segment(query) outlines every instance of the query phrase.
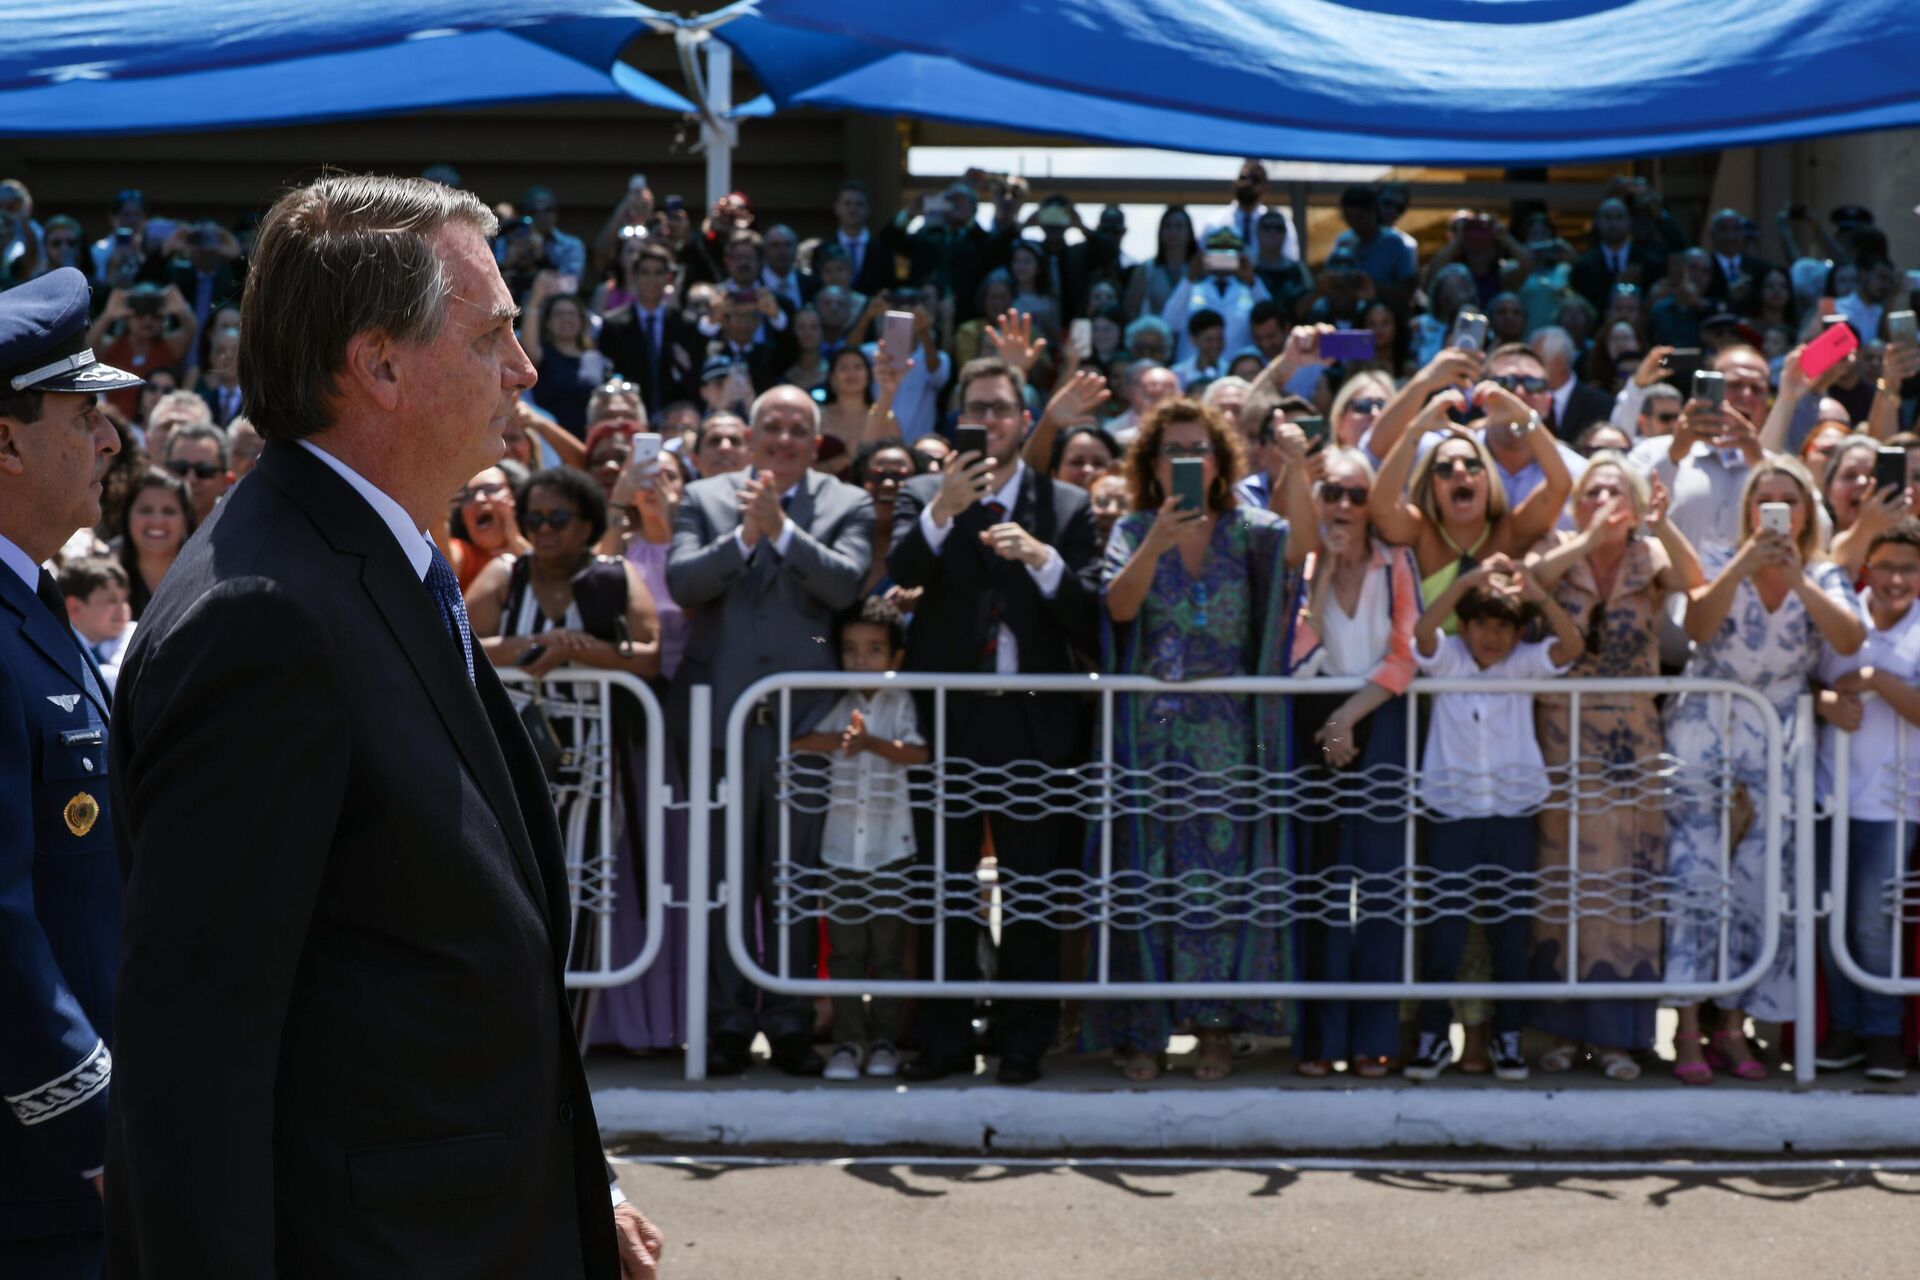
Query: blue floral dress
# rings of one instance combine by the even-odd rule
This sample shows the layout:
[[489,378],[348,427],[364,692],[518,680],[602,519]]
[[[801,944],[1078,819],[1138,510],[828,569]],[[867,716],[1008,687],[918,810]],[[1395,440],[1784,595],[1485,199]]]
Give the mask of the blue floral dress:
[[[1675,698],[1666,708],[1665,727],[1668,750],[1686,763],[1685,776],[1697,785],[1726,771],[1727,784],[1745,787],[1756,814],[1733,852],[1729,872],[1728,976],[1743,972],[1759,957],[1767,905],[1764,891],[1765,809],[1769,795],[1791,796],[1790,779],[1767,773],[1766,729],[1761,713],[1747,700],[1693,693]],[[1773,612],[1766,609],[1750,579],[1739,583],[1733,605],[1714,638],[1696,648],[1683,674],[1688,677],[1734,681],[1758,692],[1771,706],[1783,729],[1783,767],[1794,751],[1796,705],[1823,653],[1823,640],[1798,598],[1790,593]],[[1668,811],[1668,872],[1685,901],[1699,905],[1676,916],[1667,927],[1665,978],[1672,983],[1712,982],[1718,976],[1719,914],[1707,906],[1721,894],[1721,811],[1713,791],[1685,789]],[[1793,934],[1783,928],[1773,963],[1753,988],[1715,1001],[1724,1009],[1739,1009],[1761,1020],[1784,1021],[1795,1019]],[[1862,607],[1843,570],[1828,561],[1808,570],[1821,591],[1858,614]],[[1720,545],[1701,553],[1709,580],[1721,573],[1738,548]],[[1782,884],[1788,883],[1793,855],[1793,823],[1785,822],[1781,850]]]
[[[1257,770],[1287,767],[1289,736],[1284,698],[1220,694],[1156,694],[1116,698],[1115,760],[1133,788],[1146,788],[1113,825],[1112,864],[1118,884],[1138,879],[1143,895],[1122,894],[1110,933],[1110,977],[1115,981],[1239,982],[1284,980],[1294,973],[1288,930],[1234,921],[1208,926],[1203,908],[1211,900],[1236,917],[1255,901],[1281,905],[1289,872],[1286,823],[1246,802]],[[1132,623],[1104,628],[1107,670],[1179,681],[1281,672],[1296,583],[1286,570],[1287,524],[1269,512],[1245,509],[1218,518],[1199,575],[1190,574],[1177,551],[1162,555],[1143,609]],[[1231,1029],[1277,1034],[1288,1030],[1289,1009],[1276,1001],[1201,1000],[1090,1002],[1082,1033],[1088,1047],[1160,1052],[1176,1030]],[[1102,579],[1109,583],[1127,564],[1155,516],[1150,511],[1123,516],[1110,537]],[[1238,811],[1195,795],[1230,775],[1245,781],[1231,789],[1242,800]],[[1182,879],[1178,893],[1156,890],[1141,877]],[[1184,912],[1183,923],[1151,922],[1170,908]],[[1099,868],[1099,845],[1090,848],[1089,866]]]

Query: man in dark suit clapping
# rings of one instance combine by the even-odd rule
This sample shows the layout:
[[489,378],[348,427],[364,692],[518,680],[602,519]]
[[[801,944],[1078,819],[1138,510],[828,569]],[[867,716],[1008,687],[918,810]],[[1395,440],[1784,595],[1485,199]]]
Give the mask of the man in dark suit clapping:
[[[1023,407],[1019,376],[1002,360],[972,360],[959,374],[959,423],[986,427],[986,457],[962,452],[942,474],[916,478],[899,492],[888,567],[898,585],[922,590],[909,633],[907,670],[1046,674],[1071,673],[1074,653],[1096,647],[1098,550],[1086,492],[1042,475],[1020,461],[1030,416]],[[990,768],[1028,760],[1056,766],[1075,763],[1083,744],[1080,709],[1072,697],[953,695],[948,702],[947,753]],[[1077,864],[1068,821],[1056,815],[1031,819],[995,813],[990,821],[999,868],[1017,875],[1040,875]],[[1002,1083],[1027,1083],[1037,1078],[1058,1024],[1055,1001],[1005,1001],[995,1004]],[[972,1071],[973,1053],[967,1005],[956,1000],[924,1000],[919,1004],[921,1056],[904,1073],[921,1081]],[[1059,933],[1029,919],[1008,921],[1001,930],[997,976],[1008,981],[1045,981],[1059,977]],[[982,850],[984,818],[978,813],[948,818],[944,844],[948,871],[970,874]],[[946,974],[961,981],[978,973],[976,931],[950,920],[946,932]],[[919,965],[922,975],[933,972],[929,956]],[[933,931],[921,930],[929,949]]]
[[[817,456],[820,411],[806,391],[785,385],[759,396],[749,414],[752,467],[689,484],[676,514],[666,574],[670,593],[691,618],[685,652],[670,689],[669,717],[683,741],[690,721],[690,689],[699,683],[713,686],[714,748],[723,749],[727,717],[742,691],[759,679],[778,672],[834,670],[833,619],[857,599],[871,564],[874,512],[867,492],[810,469]],[[709,1073],[734,1074],[747,1067],[749,1046],[756,1029],[768,1035],[774,1064],[788,1075],[817,1076],[825,1065],[811,1044],[812,1001],[757,990],[740,974],[724,944],[711,949]],[[776,892],[771,880],[781,853],[777,766],[783,749],[776,698],[755,707],[746,736],[746,777],[731,780],[742,801],[748,868],[757,885],[735,890],[768,904]],[[789,856],[803,864],[817,857],[822,816],[794,811],[788,816]],[[812,974],[818,931],[811,918],[789,929],[791,973]],[[790,732],[798,737],[824,700],[795,694]],[[771,950],[775,927],[769,919],[765,929]],[[716,823],[715,851],[725,848]]]
[[110,1263],[115,1275],[158,1277],[445,1275],[500,1278],[652,1275],[660,1240],[611,1185],[562,987],[571,912],[561,841],[539,760],[470,628],[452,570],[425,532],[467,477],[499,460],[510,411],[535,374],[513,334],[514,305],[488,245],[496,218],[471,195],[427,181],[340,175],[286,194],[262,222],[243,304],[246,413],[268,442],[256,470],[195,534],[149,605],[119,681],[111,772],[126,890],[107,1172]]

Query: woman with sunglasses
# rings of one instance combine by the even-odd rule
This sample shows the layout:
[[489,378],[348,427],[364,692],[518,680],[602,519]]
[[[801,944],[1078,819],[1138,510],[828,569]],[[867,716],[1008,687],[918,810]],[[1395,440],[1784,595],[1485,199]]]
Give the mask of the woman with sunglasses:
[[[1540,980],[1658,981],[1662,965],[1658,883],[1666,864],[1666,825],[1659,805],[1633,803],[1632,789],[1666,748],[1655,698],[1646,694],[1593,694],[1581,698],[1576,747],[1569,697],[1543,694],[1535,699],[1538,742],[1550,770],[1580,760],[1577,857],[1569,859],[1571,816],[1565,807],[1549,807],[1538,815],[1537,860],[1543,874],[1573,866],[1585,877],[1604,877],[1611,894],[1608,911],[1582,913],[1578,927],[1579,956],[1570,967],[1565,927],[1536,923],[1534,972]],[[1693,547],[1666,518],[1667,494],[1641,477],[1617,451],[1603,450],[1593,456],[1576,485],[1569,509],[1578,533],[1554,530],[1528,559],[1531,572],[1587,637],[1584,652],[1566,674],[1569,679],[1658,677],[1659,625],[1667,597],[1699,587],[1705,579]],[[1567,1071],[1589,1053],[1609,1080],[1634,1080],[1641,1072],[1635,1056],[1653,1048],[1655,1003],[1650,999],[1536,1003],[1533,1020],[1557,1038],[1537,1063],[1547,1073]],[[1541,914],[1563,916],[1568,906],[1564,896]],[[1554,805],[1567,804],[1564,782]]]
[[1334,443],[1341,448],[1359,449],[1396,391],[1392,379],[1381,371],[1369,369],[1354,373],[1343,383],[1328,412]]
[[[1322,547],[1304,566],[1308,584],[1294,631],[1292,673],[1297,676],[1362,677],[1369,683],[1353,694],[1307,694],[1295,699],[1296,750],[1308,785],[1318,784],[1324,794],[1358,794],[1391,787],[1406,763],[1406,689],[1414,674],[1413,632],[1422,608],[1416,566],[1409,550],[1374,539],[1367,509],[1376,473],[1363,451],[1335,446],[1325,451],[1325,476],[1314,489]],[[1308,981],[1393,983],[1400,973],[1399,928],[1393,916],[1405,900],[1367,890],[1365,877],[1396,874],[1405,857],[1404,824],[1359,812],[1296,823],[1305,868],[1343,902],[1355,893],[1355,925],[1308,920],[1303,927],[1303,963]],[[1393,1071],[1399,1043],[1398,1009],[1389,1001],[1314,1000],[1306,1005],[1298,1074],[1323,1078],[1343,1059],[1355,1075],[1375,1080]]]
[[[1293,574],[1319,541],[1316,528],[1294,529],[1273,513],[1237,506],[1232,487],[1246,467],[1241,436],[1216,413],[1191,399],[1175,399],[1151,411],[1127,454],[1134,509],[1114,527],[1105,555],[1103,657],[1107,671],[1176,681],[1283,673]],[[1228,694],[1153,693],[1117,698],[1113,726],[1115,760],[1131,779],[1199,779],[1280,764],[1262,746],[1287,742],[1287,698]],[[1203,804],[1189,814],[1135,808],[1112,826],[1112,868],[1156,878],[1165,909],[1177,908],[1217,877],[1278,876],[1288,865],[1288,823],[1240,819]],[[1269,1000],[1090,1001],[1082,1022],[1089,1048],[1112,1047],[1124,1078],[1138,1084],[1159,1076],[1170,1034],[1190,1030],[1199,1037],[1195,1079],[1218,1082],[1233,1070],[1228,1036],[1236,1030],[1277,1034],[1284,1022],[1280,1006]],[[1203,911],[1171,924],[1134,920],[1111,930],[1109,965],[1114,981],[1246,982],[1279,978],[1292,952],[1282,929],[1245,923],[1210,924]],[[1200,462],[1202,507],[1183,510],[1173,480],[1177,462]],[[1307,504],[1303,466],[1288,467],[1297,495]],[[1297,427],[1287,437],[1296,454],[1305,448]],[[1192,876],[1193,888],[1175,890],[1175,881]]]
[[[1668,877],[1689,904],[1717,902],[1730,892],[1727,917],[1712,908],[1682,909],[1665,926],[1665,979],[1670,983],[1707,983],[1745,973],[1761,953],[1762,921],[1773,905],[1766,901],[1764,867],[1768,823],[1756,817],[1733,851],[1728,872],[1721,872],[1724,832],[1719,778],[1746,791],[1757,812],[1792,783],[1769,770],[1763,716],[1772,715],[1786,728],[1787,759],[1795,749],[1796,704],[1828,648],[1842,657],[1858,652],[1867,637],[1863,609],[1844,572],[1819,550],[1815,485],[1797,460],[1770,454],[1751,470],[1741,496],[1737,546],[1711,545],[1701,556],[1710,580],[1691,592],[1684,626],[1694,648],[1684,676],[1736,682],[1759,693],[1770,706],[1763,712],[1744,701],[1711,694],[1681,694],[1668,703],[1663,716],[1667,750],[1687,764],[1678,794],[1668,805]],[[1684,1085],[1708,1084],[1718,1068],[1749,1081],[1767,1076],[1743,1035],[1746,1016],[1775,1021],[1795,1020],[1795,1008],[1793,936],[1784,934],[1768,971],[1751,988],[1715,999],[1714,1006],[1681,1005],[1675,1041],[1675,1075]],[[1768,531],[1761,510],[1773,503],[1787,507],[1788,533]],[[1785,824],[1780,865],[1793,866],[1793,823]],[[1724,928],[1727,970],[1719,972]]]

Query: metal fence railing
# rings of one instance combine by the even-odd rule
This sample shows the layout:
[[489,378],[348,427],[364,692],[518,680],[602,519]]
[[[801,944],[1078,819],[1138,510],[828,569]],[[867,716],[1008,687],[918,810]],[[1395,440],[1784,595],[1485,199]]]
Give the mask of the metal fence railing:
[[[1871,793],[1895,813],[1892,873],[1879,882],[1869,903],[1852,902],[1851,842],[1853,733],[1833,733],[1828,891],[1819,909],[1828,916],[1827,956],[1846,979],[1866,991],[1898,996],[1920,996],[1920,972],[1913,972],[1911,926],[1920,922],[1920,872],[1909,858],[1915,826],[1909,812],[1920,793],[1920,757],[1911,753],[1914,727],[1901,720],[1897,722],[1892,778]],[[1871,915],[1880,917],[1892,943],[1885,973],[1869,969],[1864,959],[1853,953],[1852,927]]]

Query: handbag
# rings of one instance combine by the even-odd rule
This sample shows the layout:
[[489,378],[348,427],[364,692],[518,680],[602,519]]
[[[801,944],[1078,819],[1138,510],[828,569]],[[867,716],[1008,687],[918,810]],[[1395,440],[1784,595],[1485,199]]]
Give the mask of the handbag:
[[530,700],[519,710],[519,718],[527,734],[543,772],[551,785],[569,781],[576,767],[577,753],[563,741],[543,706],[544,682],[535,681],[530,687]]

